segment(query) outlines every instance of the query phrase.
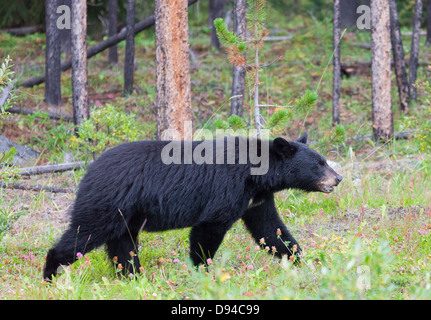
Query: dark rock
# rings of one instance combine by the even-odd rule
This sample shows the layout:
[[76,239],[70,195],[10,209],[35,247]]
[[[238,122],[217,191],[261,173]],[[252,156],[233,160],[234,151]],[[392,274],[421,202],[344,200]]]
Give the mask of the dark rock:
[[39,156],[39,152],[38,152],[31,148],[27,146],[22,146],[13,142],[6,137],[2,135],[0,135],[0,160],[2,155],[10,150],[10,148],[15,147],[16,151],[17,151],[13,159],[13,165],[21,165],[29,163],[31,160],[35,159]]

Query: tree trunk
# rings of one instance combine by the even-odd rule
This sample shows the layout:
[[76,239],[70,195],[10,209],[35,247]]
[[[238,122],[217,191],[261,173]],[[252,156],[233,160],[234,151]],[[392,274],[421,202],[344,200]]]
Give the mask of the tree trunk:
[[391,51],[390,28],[390,17],[389,2],[386,0],[371,0],[371,27],[372,49],[372,116],[374,140],[378,142],[381,139],[390,139],[393,134],[393,120],[391,100]]
[[407,77],[406,65],[404,56],[404,52],[401,35],[399,23],[397,7],[396,0],[390,0],[389,3],[390,7],[391,35],[391,40],[393,53],[394,67],[396,75],[398,89],[399,95],[400,106],[400,110],[406,114],[407,114],[408,110],[409,88],[409,83]]
[[73,108],[74,124],[78,126],[83,122],[83,120],[89,117],[88,98],[87,66],[86,36],[87,24],[87,4],[86,0],[72,0],[71,17],[71,25],[73,26],[71,30],[72,40],[72,98]]
[[431,0],[428,0],[427,3],[427,39],[426,41],[428,46],[431,46]]
[[414,85],[416,81],[417,77],[417,70],[419,54],[420,27],[421,22],[422,10],[423,5],[422,0],[416,0],[415,3],[414,24],[412,38],[411,50],[410,57],[409,69],[410,91],[411,99],[415,101],[417,100],[417,91]]
[[[120,32],[113,36],[108,38],[93,46],[87,49],[87,58],[88,59],[94,56],[112,46],[126,39],[126,28],[123,28]],[[135,24],[134,31],[135,35],[140,32],[144,30],[153,26],[155,22],[155,17],[156,16],[152,15]],[[29,79],[19,84],[19,86],[26,87],[32,87],[41,83],[45,82],[46,78],[45,76],[37,76]],[[72,60],[70,59],[61,64],[61,71],[69,70],[72,66]],[[197,2],[199,0],[188,0],[188,4],[189,6]]]
[[[111,37],[117,34],[117,30],[118,20],[117,22],[118,14],[118,0],[109,0],[108,5],[109,27],[108,33],[108,37]],[[117,45],[114,45],[109,48],[109,62],[114,64],[118,63],[118,54]]]
[[[175,139],[183,139],[191,133],[185,131],[185,122],[192,120],[191,107],[190,78],[189,43],[188,30],[188,19],[187,0],[156,0],[156,7],[155,11],[156,21],[156,84],[157,96],[156,100],[157,110],[157,134],[159,139],[166,140],[172,140],[175,134]],[[172,130],[169,134],[167,130]]]
[[[233,66],[233,76],[232,89],[231,96],[235,98],[231,98],[231,115],[237,115],[241,117],[243,113],[243,106],[245,91],[245,79],[246,71],[245,66]],[[245,40],[246,34],[246,0],[234,0],[234,32],[243,40]]]
[[46,0],[46,46],[45,53],[46,61],[45,74],[46,78],[45,93],[45,102],[50,105],[58,106],[61,105],[61,60],[60,43],[59,30],[56,21],[57,21],[56,12],[58,5],[57,0]]
[[[62,24],[63,22],[69,26],[65,29],[63,25],[59,30],[59,33],[61,45],[61,52],[66,54],[69,55],[71,54],[71,24],[70,26],[71,21],[68,21],[62,20]],[[69,19],[71,19],[70,11],[71,7],[71,4],[72,0],[58,0],[58,5],[61,6],[63,5],[69,8]],[[62,11],[58,12],[57,13],[57,18],[55,19],[60,19],[59,14],[64,13],[62,14],[66,13]]]
[[332,122],[333,126],[334,126],[340,123],[340,98],[341,76],[341,68],[340,45],[341,37],[340,22],[341,18],[340,11],[340,0],[334,0],[333,11],[333,45],[334,49],[333,64],[333,90],[332,113]]
[[224,11],[224,4],[225,0],[209,0],[209,16],[210,24],[212,28],[211,39],[211,46],[216,49],[220,51],[220,45],[219,40],[217,36],[215,27],[213,21],[217,18],[223,17]]
[[134,29],[135,7],[135,0],[127,0],[127,7],[126,30],[126,49],[124,67],[124,95],[127,96],[133,92],[133,86],[134,64]]

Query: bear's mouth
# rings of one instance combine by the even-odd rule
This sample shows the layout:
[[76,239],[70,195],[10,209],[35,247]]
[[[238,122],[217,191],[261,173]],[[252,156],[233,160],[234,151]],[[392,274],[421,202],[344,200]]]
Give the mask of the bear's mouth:
[[334,187],[323,184],[320,184],[319,187],[319,191],[320,191],[324,193],[331,193],[334,189]]

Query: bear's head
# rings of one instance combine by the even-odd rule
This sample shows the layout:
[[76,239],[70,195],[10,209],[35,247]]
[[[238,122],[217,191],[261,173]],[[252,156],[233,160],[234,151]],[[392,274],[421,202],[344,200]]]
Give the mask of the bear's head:
[[278,161],[281,164],[278,169],[278,173],[283,175],[283,183],[285,187],[299,189],[312,192],[317,191],[327,193],[333,192],[335,186],[340,183],[343,177],[335,172],[327,163],[325,158],[314,150],[306,146],[308,134],[306,133],[296,141],[288,141],[280,137],[274,140],[272,146],[272,151],[277,155]]

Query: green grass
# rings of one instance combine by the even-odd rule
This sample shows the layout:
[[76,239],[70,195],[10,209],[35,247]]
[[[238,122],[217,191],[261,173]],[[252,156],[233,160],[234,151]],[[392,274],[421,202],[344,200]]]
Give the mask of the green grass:
[[[265,245],[256,245],[240,220],[230,230],[208,270],[195,270],[188,262],[188,229],[176,230],[159,233],[143,233],[140,237],[139,257],[145,272],[134,278],[124,277],[116,273],[103,248],[89,253],[58,276],[51,285],[41,280],[41,271],[47,249],[62,232],[47,226],[43,232],[36,233],[38,226],[31,226],[12,236],[5,236],[0,245],[0,271],[2,275],[0,298],[5,299],[245,299],[249,298],[268,299],[431,299],[431,266],[429,260],[431,256],[431,180],[429,176],[431,169],[429,162],[414,170],[404,170],[390,177],[374,173],[365,173],[355,185],[350,176],[346,175],[342,185],[332,194],[326,195],[318,193],[310,194],[294,191],[281,192],[277,196],[277,207],[283,219],[300,243],[304,251],[302,266],[297,267],[284,260],[280,261],[266,252]],[[33,211],[37,212],[48,209],[55,210],[50,194],[33,195]]]

